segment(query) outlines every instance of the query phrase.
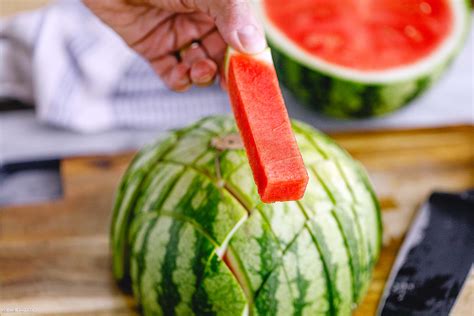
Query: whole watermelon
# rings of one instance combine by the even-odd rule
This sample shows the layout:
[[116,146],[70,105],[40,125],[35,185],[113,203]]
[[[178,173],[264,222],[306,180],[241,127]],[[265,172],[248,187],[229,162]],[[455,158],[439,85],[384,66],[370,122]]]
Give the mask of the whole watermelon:
[[134,294],[146,315],[349,315],[366,291],[381,245],[381,223],[378,203],[363,169],[343,150],[323,134],[302,123],[293,122],[293,127],[310,179],[304,198],[296,202],[265,204],[260,201],[245,152],[242,148],[234,121],[231,117],[220,116],[206,118],[189,127],[172,132],[158,142],[143,149],[134,159],[124,176],[116,199],[111,232],[114,274],[118,280],[131,284]]

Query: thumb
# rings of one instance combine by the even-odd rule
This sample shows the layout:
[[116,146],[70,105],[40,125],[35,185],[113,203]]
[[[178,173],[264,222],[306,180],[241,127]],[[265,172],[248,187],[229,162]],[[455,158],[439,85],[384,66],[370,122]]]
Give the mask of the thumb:
[[263,30],[260,24],[255,17],[251,9],[249,2],[245,0],[212,0],[204,2],[208,2],[208,12],[214,19],[217,27],[223,38],[226,43],[235,49],[243,53],[253,54],[258,53],[265,49],[266,43]]

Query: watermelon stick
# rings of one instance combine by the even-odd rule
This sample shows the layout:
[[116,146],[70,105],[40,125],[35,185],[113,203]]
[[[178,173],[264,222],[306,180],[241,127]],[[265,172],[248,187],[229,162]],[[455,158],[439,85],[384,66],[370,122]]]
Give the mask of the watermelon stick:
[[308,175],[292,129],[290,121],[281,92],[271,56],[271,52],[269,48],[256,55],[244,55],[228,47],[225,64],[226,79],[233,111],[247,154],[261,200],[266,203],[281,201],[297,200],[302,198],[308,181]]

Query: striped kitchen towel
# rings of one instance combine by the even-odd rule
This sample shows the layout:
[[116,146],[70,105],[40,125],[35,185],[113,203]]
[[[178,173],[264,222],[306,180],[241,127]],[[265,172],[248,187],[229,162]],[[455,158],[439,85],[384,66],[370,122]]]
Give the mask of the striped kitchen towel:
[[0,97],[14,98],[35,105],[38,119],[46,123],[82,132],[94,132],[122,127],[145,128],[150,127],[164,129],[175,128],[189,123],[203,116],[230,111],[226,94],[217,85],[207,88],[194,88],[187,92],[179,94],[169,91],[144,60],[130,49],[126,45],[115,33],[102,23],[78,0],[63,0],[54,3],[40,10],[22,14],[0,21]]

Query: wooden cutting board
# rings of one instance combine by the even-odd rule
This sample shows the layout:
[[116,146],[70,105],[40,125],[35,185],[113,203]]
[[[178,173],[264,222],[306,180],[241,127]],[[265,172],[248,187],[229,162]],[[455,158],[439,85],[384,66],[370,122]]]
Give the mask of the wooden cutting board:
[[[65,195],[61,200],[39,204],[4,208],[0,210],[0,315],[36,314],[121,315],[133,315],[138,313],[135,301],[116,286],[111,274],[110,252],[108,246],[108,232],[114,192],[120,178],[131,158],[132,153],[108,157],[92,157],[72,158],[63,161],[61,167]],[[474,187],[474,128],[470,126],[424,129],[404,131],[364,132],[331,135],[367,167],[383,207],[385,226],[385,244],[367,296],[355,313],[361,316],[374,315],[385,282],[404,234],[412,218],[414,212],[433,190],[449,190],[457,191]],[[472,315],[474,298],[474,278],[472,273],[455,308],[454,315]]]

